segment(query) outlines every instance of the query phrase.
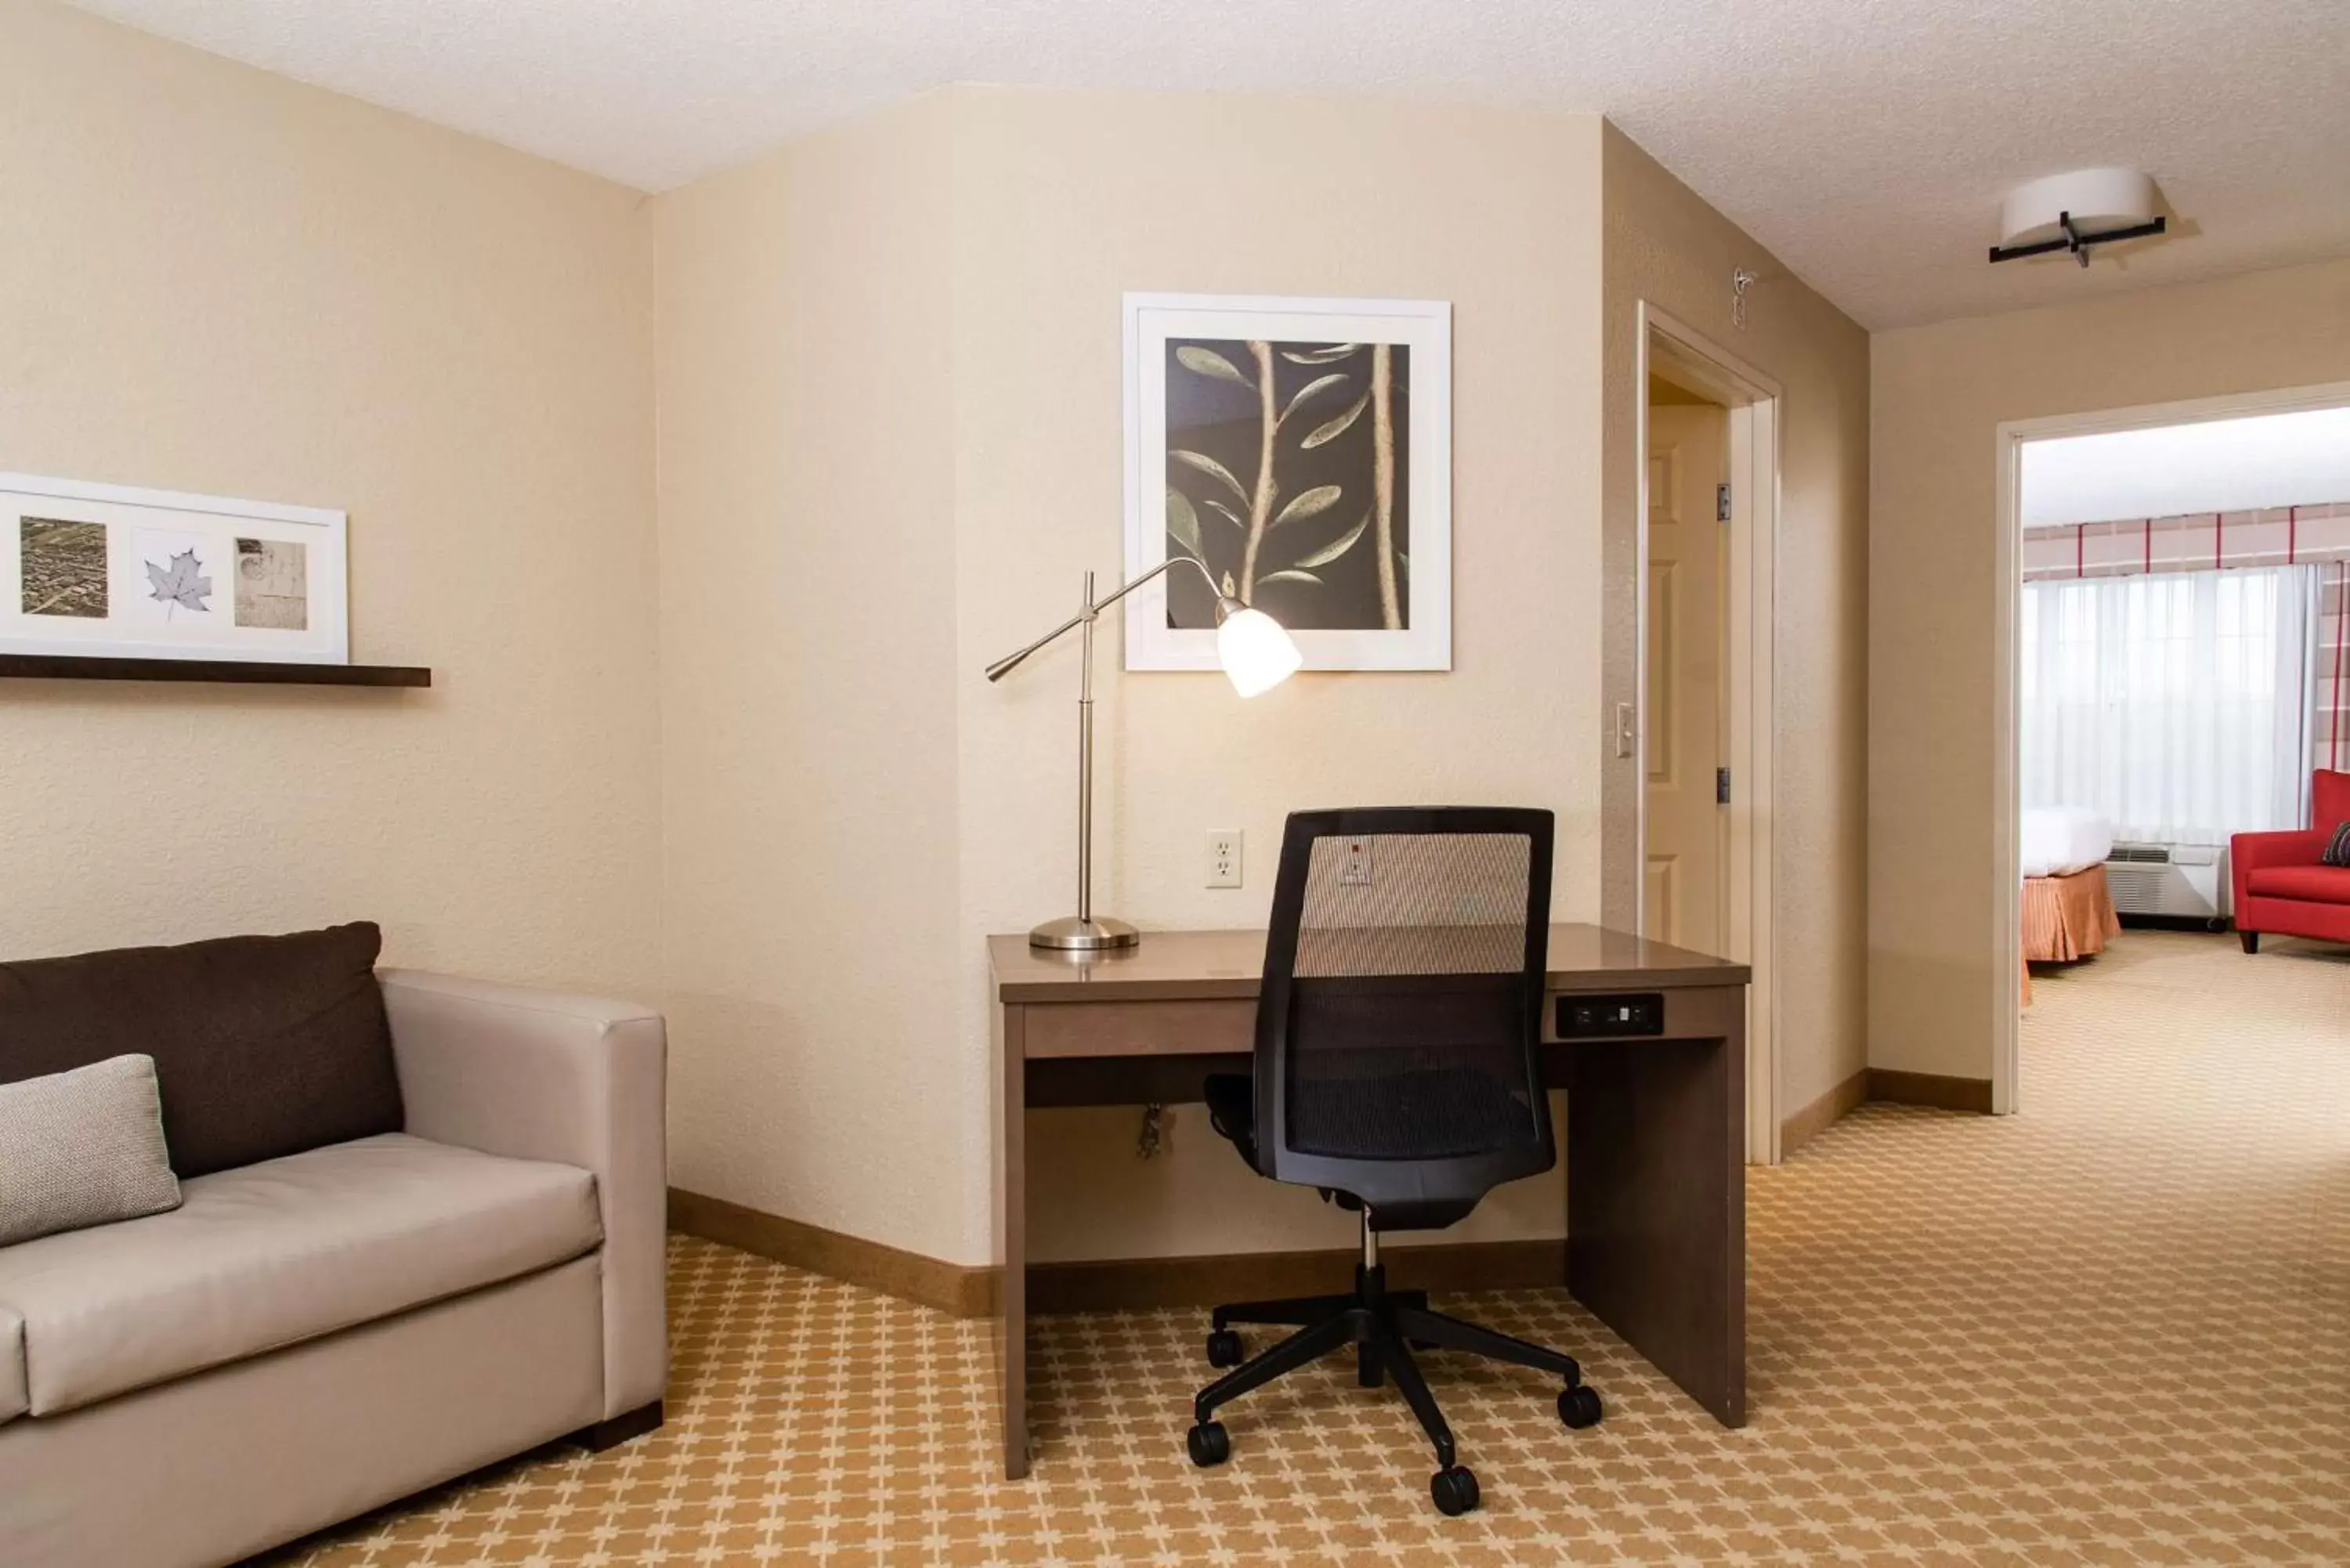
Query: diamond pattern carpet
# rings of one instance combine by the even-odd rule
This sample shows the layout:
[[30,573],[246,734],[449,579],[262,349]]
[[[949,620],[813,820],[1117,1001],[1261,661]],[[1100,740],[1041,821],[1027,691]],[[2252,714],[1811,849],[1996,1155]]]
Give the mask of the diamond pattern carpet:
[[667,1428],[601,1457],[560,1451],[473,1479],[273,1556],[285,1568],[477,1564],[1318,1564],[2350,1563],[2350,955],[2283,940],[2248,959],[2230,938],[2130,930],[2092,963],[2041,976],[2024,1029],[2023,1115],[1996,1119],[1868,1105],[1750,1184],[1752,1425],[1727,1432],[1556,1291],[1460,1297],[1459,1310],[1575,1353],[1609,1405],[1603,1427],[1567,1432],[1541,1377],[1430,1352],[1423,1363],[1484,1490],[1479,1512],[1449,1521],[1428,1501],[1429,1451],[1398,1395],[1358,1388],[1341,1357],[1230,1407],[1233,1459],[1200,1472],[1182,1455],[1190,1393],[1204,1380],[1202,1312],[1049,1318],[1040,1323],[1036,1475],[1023,1484],[993,1480],[986,1328],[687,1238],[671,1243],[676,1368]]

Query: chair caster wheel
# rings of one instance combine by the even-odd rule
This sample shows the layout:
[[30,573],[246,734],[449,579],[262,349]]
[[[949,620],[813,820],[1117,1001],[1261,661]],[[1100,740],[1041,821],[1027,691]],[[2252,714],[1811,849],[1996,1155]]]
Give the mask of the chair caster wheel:
[[1557,1406],[1560,1419],[1571,1429],[1583,1429],[1597,1425],[1603,1417],[1604,1410],[1600,1397],[1594,1390],[1586,1386],[1578,1386],[1564,1389],[1558,1397]]
[[1208,1335],[1206,1345],[1206,1355],[1211,1367],[1226,1368],[1240,1366],[1244,1359],[1244,1348],[1241,1337],[1233,1331],[1227,1329],[1216,1329]]
[[1466,1467],[1455,1465],[1435,1472],[1431,1479],[1430,1489],[1432,1497],[1440,1512],[1449,1517],[1458,1517],[1476,1508],[1480,1500],[1479,1487],[1473,1472]]
[[1220,1422],[1213,1420],[1193,1426],[1188,1432],[1186,1440],[1189,1456],[1196,1467],[1208,1468],[1223,1463],[1230,1456],[1230,1442],[1227,1428]]

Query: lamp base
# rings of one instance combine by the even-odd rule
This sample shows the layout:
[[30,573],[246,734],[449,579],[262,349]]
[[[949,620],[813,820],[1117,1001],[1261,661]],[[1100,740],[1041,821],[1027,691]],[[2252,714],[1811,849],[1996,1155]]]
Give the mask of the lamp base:
[[1066,917],[1043,923],[1032,930],[1028,938],[1032,948],[1076,952],[1088,952],[1129,948],[1138,944],[1140,933],[1132,925],[1112,919],[1084,919]]

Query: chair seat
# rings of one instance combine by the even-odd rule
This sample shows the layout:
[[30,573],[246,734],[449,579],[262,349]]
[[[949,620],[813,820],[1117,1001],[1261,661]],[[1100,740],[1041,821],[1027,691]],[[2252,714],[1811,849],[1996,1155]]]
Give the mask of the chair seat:
[[[187,1180],[180,1210],[0,1248],[0,1356],[5,1356],[8,1316],[20,1319],[26,1403],[32,1417],[50,1416],[547,1268],[592,1251],[602,1240],[592,1174],[566,1165],[507,1158],[389,1133]],[[7,1405],[8,1374],[0,1361],[0,1410]]]
[[[1253,1168],[1259,1168],[1253,1078],[1245,1075],[1218,1074],[1206,1076],[1202,1088],[1214,1130],[1233,1143]],[[1372,1212],[1371,1228],[1376,1231],[1436,1229],[1453,1224],[1474,1210],[1476,1200],[1430,1200],[1389,1201]],[[1322,1197],[1350,1211],[1364,1209],[1363,1201],[1355,1194],[1323,1186]],[[1423,1085],[1435,1099],[1447,1099],[1444,1085]],[[1409,1103],[1394,1107],[1399,1115],[1409,1108]],[[1523,1109],[1514,1114],[1523,1119]]]
[[2333,904],[2350,904],[2350,867],[2322,865],[2299,865],[2254,868],[2247,876],[2246,889],[2251,896]]

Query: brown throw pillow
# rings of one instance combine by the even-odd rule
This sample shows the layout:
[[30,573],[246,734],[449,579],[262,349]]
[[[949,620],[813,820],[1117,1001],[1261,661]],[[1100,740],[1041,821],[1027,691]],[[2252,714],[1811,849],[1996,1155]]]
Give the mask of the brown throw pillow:
[[2350,820],[2338,825],[2327,846],[2321,854],[2321,861],[2324,865],[2337,867],[2350,867]]
[[154,1058],[172,1165],[182,1179],[362,1137],[402,1130],[403,1110],[381,994],[373,972],[381,934],[372,922],[284,936],[244,937],[0,964],[0,1084],[62,1072],[128,1054]]

